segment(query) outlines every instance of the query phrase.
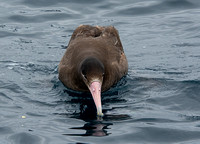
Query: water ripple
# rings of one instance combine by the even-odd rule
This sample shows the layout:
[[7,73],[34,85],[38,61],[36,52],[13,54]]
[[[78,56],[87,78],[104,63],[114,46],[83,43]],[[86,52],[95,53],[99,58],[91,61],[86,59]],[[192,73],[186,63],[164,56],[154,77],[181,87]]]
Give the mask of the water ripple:
[[20,133],[18,133],[11,136],[8,138],[11,140],[15,143],[18,144],[24,144],[31,143],[29,144],[41,143],[42,139],[40,137],[24,132]]
[[71,15],[73,14],[59,13],[56,13],[52,14],[47,14],[32,16],[17,15],[13,15],[8,18],[12,20],[12,21],[25,23],[38,23],[50,21],[64,20],[69,19],[79,19],[82,17],[79,15],[75,14]]
[[133,16],[146,15],[162,13],[171,12],[175,10],[183,10],[187,9],[196,8],[197,6],[191,2],[190,2],[186,0],[164,0],[166,1],[158,2],[151,1],[149,2],[145,1],[145,2],[134,3],[133,5],[125,5],[118,7],[118,9],[113,12],[106,14],[106,16],[120,15],[123,16]]
[[[196,0],[137,0],[133,1],[127,0],[120,1],[120,0],[101,1],[97,0],[26,0],[6,1],[4,0],[0,2],[0,15],[1,19],[0,30],[0,109],[1,109],[0,116],[0,138],[2,143],[97,143],[158,143],[199,143],[200,97],[199,99],[200,87],[200,65],[199,44],[200,2]],[[64,53],[74,29],[80,24],[103,25],[113,25],[118,29],[129,64],[129,71],[127,76],[107,91],[102,94],[102,101],[104,117],[96,117],[96,111],[94,102],[90,93],[86,93],[76,92],[64,87],[62,83],[58,80],[58,65],[61,58]]]

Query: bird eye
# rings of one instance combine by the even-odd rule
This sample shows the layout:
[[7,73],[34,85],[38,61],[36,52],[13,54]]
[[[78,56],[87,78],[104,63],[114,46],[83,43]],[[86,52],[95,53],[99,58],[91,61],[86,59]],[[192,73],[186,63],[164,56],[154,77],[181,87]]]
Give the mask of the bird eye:
[[103,72],[102,77],[104,77],[105,73],[104,74]]
[[83,75],[86,80],[87,78],[87,76],[85,75]]
[[82,70],[82,74],[85,79],[87,79],[86,72],[85,70]]

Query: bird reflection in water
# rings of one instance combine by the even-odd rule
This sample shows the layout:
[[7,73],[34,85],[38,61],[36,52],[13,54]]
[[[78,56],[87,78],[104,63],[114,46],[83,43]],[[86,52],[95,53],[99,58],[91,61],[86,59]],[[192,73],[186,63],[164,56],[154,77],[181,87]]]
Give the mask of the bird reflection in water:
[[107,127],[113,124],[111,123],[104,123],[100,121],[96,120],[98,121],[92,121],[87,123],[82,127],[72,127],[71,129],[81,130],[85,130],[86,132],[83,134],[65,134],[63,135],[74,136],[98,136],[98,137],[102,136],[106,136],[110,134],[110,133],[107,132],[107,129],[110,129]]
[[[110,115],[106,114],[106,111],[108,110],[103,109],[104,116],[102,117],[100,117],[96,116],[96,113],[95,106],[92,99],[82,99],[80,105],[80,109],[79,113],[72,113],[74,114],[70,117],[73,118],[80,119],[85,121],[86,123],[81,127],[73,127],[69,129],[79,130],[77,131],[84,130],[85,130],[85,133],[78,133],[77,135],[76,131],[74,134],[64,134],[62,135],[73,136],[98,136],[96,137],[106,136],[112,133],[109,133],[109,129],[111,129],[111,127],[109,126],[113,125],[112,121],[120,121],[130,119],[130,116],[125,114],[114,115],[108,114]],[[74,103],[77,100],[73,100]],[[95,108],[92,108],[93,107]]]
[[[106,136],[110,134],[107,130],[112,123],[109,123],[103,122],[103,117],[100,117],[96,116],[96,111],[94,103],[92,99],[84,98],[79,97],[78,99],[72,99],[71,102],[73,103],[80,104],[80,109],[79,113],[75,113],[70,117],[73,118],[80,119],[85,121],[87,123],[83,125],[85,126],[79,127],[73,127],[70,129],[79,130],[85,130],[86,132],[82,134],[65,134],[63,135],[74,136]],[[85,94],[85,97],[87,97],[87,93]]]
[[70,129],[79,130],[83,130],[87,131],[83,134],[65,134],[63,135],[74,136],[96,136],[100,137],[102,136],[106,136],[110,134],[108,130],[112,128],[108,127],[114,124],[112,123],[110,123],[106,121],[111,121],[113,120],[118,121],[130,119],[131,117],[125,114],[121,115],[105,115],[104,117],[104,121],[103,118],[98,118],[98,116],[96,120],[93,120],[89,121],[82,127],[73,127]]

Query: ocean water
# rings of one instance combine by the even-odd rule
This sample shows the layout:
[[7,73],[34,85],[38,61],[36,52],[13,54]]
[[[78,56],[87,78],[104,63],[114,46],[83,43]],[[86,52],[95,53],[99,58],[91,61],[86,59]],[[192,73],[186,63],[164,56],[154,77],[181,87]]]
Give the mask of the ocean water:
[[[114,144],[159,144],[163,143],[190,144],[200,144],[200,0],[98,0],[4,0],[0,0],[0,144]],[[129,64],[129,71],[127,76],[109,90],[102,94],[103,111],[105,115],[102,119],[96,118],[94,114],[94,103],[89,94],[85,93],[74,92],[64,87],[58,79],[58,74],[57,70],[59,62],[65,51],[66,47],[74,29],[81,24],[99,25],[103,26],[112,25],[118,29],[121,39]]]

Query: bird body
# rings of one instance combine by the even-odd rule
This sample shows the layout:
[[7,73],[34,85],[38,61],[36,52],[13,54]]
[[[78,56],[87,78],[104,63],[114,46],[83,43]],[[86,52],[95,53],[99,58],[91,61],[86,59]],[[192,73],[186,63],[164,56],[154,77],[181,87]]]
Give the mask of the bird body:
[[[79,91],[90,91],[93,96],[93,91],[104,91],[108,90],[111,86],[119,81],[123,76],[127,74],[128,68],[128,64],[117,30],[113,26],[105,27],[84,25],[80,25],[74,32],[70,40],[66,51],[63,57],[60,62],[58,72],[59,70],[59,78],[62,83],[67,87],[74,90]],[[101,107],[100,105],[95,103],[97,107],[97,105]],[[97,81],[100,84],[96,84]],[[95,102],[94,96],[93,97]],[[93,88],[90,87],[93,86]]]

